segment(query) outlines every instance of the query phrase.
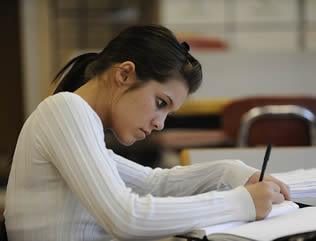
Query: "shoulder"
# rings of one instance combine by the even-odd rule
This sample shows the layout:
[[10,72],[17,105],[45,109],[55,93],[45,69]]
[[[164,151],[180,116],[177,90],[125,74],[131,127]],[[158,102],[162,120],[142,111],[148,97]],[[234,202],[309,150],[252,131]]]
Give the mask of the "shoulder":
[[50,96],[43,100],[38,107],[40,109],[49,109],[52,111],[56,110],[81,111],[90,112],[94,112],[93,110],[87,102],[82,98],[78,95],[70,92],[60,92],[60,93]]
[[63,118],[72,119],[77,119],[79,122],[78,117],[85,119],[87,118],[96,124],[101,125],[101,121],[99,117],[96,113],[86,101],[78,95],[70,92],[60,92],[60,93],[50,96],[43,100],[38,107],[38,112],[47,117],[53,115],[57,115]]
[[71,92],[61,92],[59,93],[48,97],[39,105],[47,105],[62,104],[81,105],[88,105],[80,96]]

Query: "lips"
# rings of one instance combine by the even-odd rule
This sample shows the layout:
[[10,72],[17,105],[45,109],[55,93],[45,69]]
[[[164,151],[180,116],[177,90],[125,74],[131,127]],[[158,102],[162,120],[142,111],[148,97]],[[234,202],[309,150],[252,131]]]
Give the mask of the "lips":
[[143,129],[140,129],[145,133],[145,137],[146,136],[150,135],[150,131],[147,131]]

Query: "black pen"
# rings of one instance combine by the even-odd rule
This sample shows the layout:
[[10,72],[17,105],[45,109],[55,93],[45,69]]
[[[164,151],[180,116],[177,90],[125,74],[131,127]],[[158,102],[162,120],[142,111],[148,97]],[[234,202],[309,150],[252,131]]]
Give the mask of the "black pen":
[[271,143],[269,143],[266,150],[263,163],[260,176],[259,181],[259,182],[263,181],[264,175],[268,160],[269,160],[271,149],[272,146]]

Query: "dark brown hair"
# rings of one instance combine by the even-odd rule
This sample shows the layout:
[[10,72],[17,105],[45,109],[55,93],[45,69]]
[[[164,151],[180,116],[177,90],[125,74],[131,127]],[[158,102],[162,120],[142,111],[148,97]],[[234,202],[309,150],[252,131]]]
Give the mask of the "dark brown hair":
[[[134,63],[137,77],[141,83],[145,83],[150,80],[154,80],[160,82],[167,82],[171,77],[180,76],[184,80],[188,87],[189,93],[192,93],[197,90],[201,83],[202,77],[202,71],[200,63],[189,53],[189,46],[185,43],[179,43],[173,33],[168,29],[162,26],[156,25],[149,25],[145,26],[133,26],[129,27],[123,31],[116,37],[99,53],[86,53],[75,58],[68,62],[56,76],[54,82],[60,81],[55,91],[54,94],[63,91],[73,92],[92,78],[104,72],[112,65],[116,63],[121,63],[125,61],[130,61]],[[70,66],[68,73],[64,74]],[[64,77],[60,80],[61,76]]]

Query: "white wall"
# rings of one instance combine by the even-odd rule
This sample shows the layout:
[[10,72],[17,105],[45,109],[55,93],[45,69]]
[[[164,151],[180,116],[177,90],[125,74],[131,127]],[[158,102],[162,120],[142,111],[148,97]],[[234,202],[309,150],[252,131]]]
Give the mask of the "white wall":
[[[227,44],[229,48],[226,52],[219,52],[207,50],[203,52],[192,51],[203,65],[204,75],[204,81],[202,86],[195,95],[199,97],[235,97],[259,94],[266,95],[271,94],[316,94],[316,4],[315,0],[306,0],[304,17],[300,16],[300,6],[297,0],[262,1],[244,0],[225,1],[219,0],[161,0],[160,9],[160,18],[162,23],[173,30],[177,36],[193,36],[200,38],[220,40]],[[304,28],[298,29],[303,18],[305,24]]]
[[202,86],[193,97],[237,97],[245,95],[256,95],[260,94],[264,95],[306,94],[316,95],[316,53],[292,52],[269,53],[231,52],[218,53],[216,52],[195,52],[191,53],[201,62],[203,68],[204,78]]

